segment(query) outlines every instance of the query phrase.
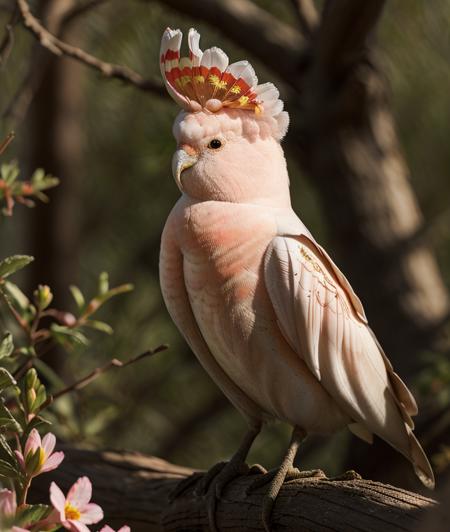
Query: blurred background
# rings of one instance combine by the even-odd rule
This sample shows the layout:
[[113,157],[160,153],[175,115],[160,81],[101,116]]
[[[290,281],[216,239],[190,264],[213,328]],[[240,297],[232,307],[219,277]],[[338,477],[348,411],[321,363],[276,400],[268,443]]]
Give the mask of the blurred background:
[[[272,81],[278,86],[291,117],[290,133],[284,143],[289,169],[294,209],[347,275],[364,302],[369,320],[398,371],[413,389],[420,406],[417,434],[432,458],[438,477],[450,476],[450,368],[448,334],[450,266],[450,28],[450,1],[387,2],[369,51],[345,36],[351,34],[356,40],[363,23],[331,8],[321,30],[315,30],[324,3],[258,0],[146,1],[95,1],[55,0],[28,2],[33,12],[51,32],[102,60],[129,66],[154,83],[149,91],[106,77],[74,60],[50,54],[24,26],[11,1],[0,2],[0,29],[13,20],[13,35],[0,69],[0,136],[15,129],[16,139],[1,160],[18,159],[25,178],[38,166],[61,179],[61,185],[49,193],[51,203],[30,209],[18,206],[12,219],[4,218],[0,226],[1,256],[24,252],[37,258],[21,277],[21,287],[29,294],[40,282],[52,286],[58,308],[70,310],[74,306],[68,287],[76,283],[86,294],[95,293],[98,273],[108,271],[113,285],[132,282],[136,290],[113,300],[98,316],[113,326],[113,336],[92,333],[90,346],[67,355],[58,349],[48,355],[48,362],[68,384],[114,357],[124,359],[166,342],[170,349],[130,367],[107,373],[77,395],[61,400],[54,408],[60,439],[97,448],[125,448],[153,454],[190,467],[206,468],[234,452],[246,428],[244,422],[199,365],[171,321],[162,301],[158,278],[159,242],[166,217],[180,194],[171,176],[170,164],[175,145],[170,128],[179,109],[160,89],[159,48],[162,31],[168,26],[186,31],[193,25],[202,34],[202,49],[215,45],[224,49],[232,61],[250,59],[261,82]],[[301,468],[322,467],[330,476],[350,467],[372,477],[419,490],[407,463],[380,441],[371,448],[344,431],[331,438],[309,438],[298,458]],[[278,464],[288,442],[289,428],[277,423],[266,428],[255,444],[249,459],[270,468]],[[309,16],[297,10],[307,5]],[[357,59],[348,52],[354,45]]]

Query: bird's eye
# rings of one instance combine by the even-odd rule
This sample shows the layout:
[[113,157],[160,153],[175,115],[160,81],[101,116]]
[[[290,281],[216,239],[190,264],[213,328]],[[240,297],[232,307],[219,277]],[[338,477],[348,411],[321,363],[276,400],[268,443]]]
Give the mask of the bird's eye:
[[208,144],[208,148],[213,149],[218,149],[222,146],[222,142],[218,139],[212,139]]

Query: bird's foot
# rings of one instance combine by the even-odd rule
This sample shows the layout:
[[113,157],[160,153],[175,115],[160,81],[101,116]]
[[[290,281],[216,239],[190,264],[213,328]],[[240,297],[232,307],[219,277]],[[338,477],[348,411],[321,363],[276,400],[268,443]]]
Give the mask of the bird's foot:
[[337,476],[328,478],[328,480],[335,481],[355,480],[359,480],[363,478],[360,474],[353,470],[349,470]]
[[217,532],[217,528],[215,518],[217,503],[220,500],[225,489],[232,481],[238,477],[245,475],[266,474],[267,472],[261,465],[254,465],[250,467],[244,462],[232,459],[228,462],[221,462],[212,467],[199,482],[194,492],[198,496],[202,496],[206,498],[209,525],[212,532]]
[[[322,470],[318,469],[302,471],[297,468],[292,467],[287,470],[286,475],[282,483],[282,484],[287,483],[298,480],[310,478],[327,478],[325,474]],[[250,484],[246,490],[246,492],[248,495],[252,493],[258,489],[268,484],[273,481],[279,470],[280,469],[274,469],[267,472],[262,476],[256,479]]]
[[246,490],[247,495],[252,493],[259,488],[269,484],[269,488],[264,496],[262,504],[262,519],[264,528],[266,532],[270,532],[270,525],[272,510],[280,490],[283,484],[304,479],[323,479],[327,477],[322,470],[318,469],[302,471],[297,468],[291,467],[287,469],[281,467],[270,471],[254,481]]
[[250,467],[244,462],[231,459],[229,462],[220,462],[216,464],[206,472],[196,472],[179,482],[170,494],[169,499],[172,502],[195,484],[195,488],[193,492],[195,496],[205,498],[207,508],[209,525],[212,532],[217,532],[215,517],[217,503],[226,487],[236,478],[243,475],[263,475],[267,474],[267,470],[257,464]]
[[187,477],[182,479],[169,494],[169,502],[172,503],[186,491],[198,482],[200,478],[204,477],[204,472],[195,472]]

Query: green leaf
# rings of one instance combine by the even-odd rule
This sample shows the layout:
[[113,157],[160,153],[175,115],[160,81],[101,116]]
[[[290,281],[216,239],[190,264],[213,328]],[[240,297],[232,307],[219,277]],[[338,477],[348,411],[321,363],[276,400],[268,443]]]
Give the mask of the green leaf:
[[14,255],[3,259],[0,263],[0,277],[5,278],[21,269],[27,265],[35,259],[31,256],[25,255]]
[[96,320],[88,320],[83,324],[86,326],[97,330],[107,334],[109,335],[113,334],[114,331],[110,325],[104,322]]
[[15,463],[16,459],[14,454],[4,435],[0,434],[0,451],[7,460],[6,461],[10,462]]
[[29,308],[30,302],[26,295],[20,290],[18,286],[6,280],[2,287],[7,297],[9,297],[15,305],[21,309],[19,310],[25,311]]
[[33,413],[37,411],[42,404],[46,401],[47,397],[45,386],[41,384],[37,389],[36,392],[36,398],[32,406],[32,409]]
[[117,295],[129,292],[133,290],[134,286],[133,285],[128,283],[129,284],[124,284],[116,287],[110,290],[104,294],[100,297],[97,298],[100,302],[102,304],[106,302],[108,300]]
[[80,311],[84,308],[85,304],[85,299],[81,291],[77,286],[73,285],[72,284],[69,288],[78,308]]
[[41,504],[37,504],[35,505],[27,505],[22,507],[17,511],[16,518],[16,525],[21,527],[34,524],[48,517],[50,514],[53,508],[47,505]]
[[7,185],[11,185],[17,178],[19,174],[19,169],[16,161],[12,161],[14,162],[6,163],[2,164],[0,170],[1,178],[5,181]]
[[36,416],[27,424],[26,429],[26,436],[28,436],[32,429],[44,424],[47,425],[51,425],[51,422],[44,418],[39,415],[40,416]]
[[0,392],[9,387],[16,384],[16,380],[14,378],[5,368],[1,367],[0,368]]
[[3,434],[0,434],[0,452],[2,456],[2,460],[4,460],[9,463],[14,464],[16,463],[16,456],[10,446],[5,437]]
[[117,295],[131,291],[135,288],[132,284],[124,284],[109,290],[105,293],[97,296],[92,299],[89,303],[84,313],[84,317],[92,315],[95,312],[107,301],[113,297]]
[[12,353],[14,349],[14,346],[12,334],[10,332],[6,332],[0,342],[0,359],[2,358],[9,357]]
[[33,186],[34,190],[38,191],[47,189],[59,185],[59,179],[49,174],[45,174],[45,171],[41,168],[36,169],[31,178],[31,182]]
[[19,472],[17,470],[13,465],[6,461],[2,459],[0,459],[0,476],[6,477],[9,478],[18,476]]
[[8,408],[3,404],[5,403],[0,402],[0,427],[1,427],[7,430],[11,430],[15,432],[22,433],[22,428],[12,415]]
[[68,343],[71,345],[87,346],[89,342],[86,336],[78,329],[74,329],[59,325],[55,323],[52,323],[50,328],[53,338],[60,343],[64,345]]
[[99,295],[103,295],[107,293],[109,289],[109,276],[107,272],[103,272],[99,274],[98,291]]
[[18,348],[16,352],[20,354],[24,355],[28,357],[36,357],[37,355],[34,347],[32,346],[23,346],[25,347]]

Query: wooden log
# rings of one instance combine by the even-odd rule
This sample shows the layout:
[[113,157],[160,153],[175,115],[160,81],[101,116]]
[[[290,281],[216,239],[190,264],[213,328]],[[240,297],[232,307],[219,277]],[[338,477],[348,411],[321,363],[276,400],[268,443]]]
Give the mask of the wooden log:
[[[173,502],[169,502],[169,495],[179,482],[196,471],[172,464],[161,459],[130,452],[77,450],[66,448],[66,458],[58,469],[49,474],[38,477],[33,484],[31,498],[33,502],[48,502],[49,483],[53,480],[65,491],[79,477],[87,474],[94,486],[93,500],[104,508],[107,523],[116,528],[127,523],[134,532],[173,531],[209,531],[205,499],[193,495],[194,483]],[[287,483],[282,488],[273,513],[273,530],[282,531],[346,532],[353,531],[413,532],[420,526],[425,510],[436,506],[436,502],[429,498],[391,486],[368,480],[339,480],[311,478]],[[265,489],[261,487],[248,495],[246,491],[256,477],[252,475],[239,477],[229,485],[218,503],[216,517],[219,530],[231,531],[262,530],[261,515],[261,505]]]

